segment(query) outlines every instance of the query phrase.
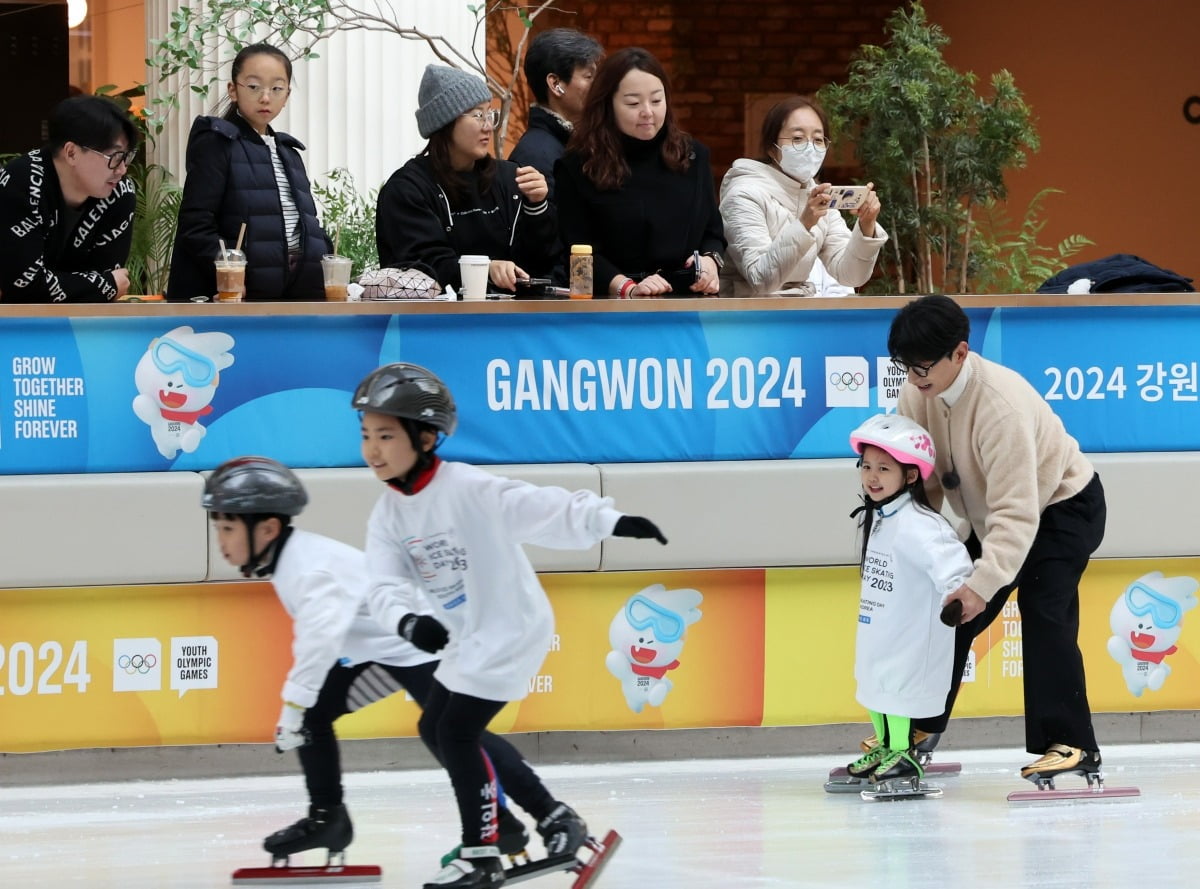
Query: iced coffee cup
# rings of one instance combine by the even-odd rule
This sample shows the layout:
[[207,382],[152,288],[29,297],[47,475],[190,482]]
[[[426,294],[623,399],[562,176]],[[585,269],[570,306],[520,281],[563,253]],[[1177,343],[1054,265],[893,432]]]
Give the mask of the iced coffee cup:
[[230,249],[218,254],[215,262],[217,291],[217,301],[221,302],[230,301],[243,301],[245,294],[245,281],[246,259],[245,255],[241,250]]
[[350,282],[352,266],[352,259],[334,254],[327,254],[322,257],[322,266],[324,277],[325,296],[328,301],[348,301],[348,286]]

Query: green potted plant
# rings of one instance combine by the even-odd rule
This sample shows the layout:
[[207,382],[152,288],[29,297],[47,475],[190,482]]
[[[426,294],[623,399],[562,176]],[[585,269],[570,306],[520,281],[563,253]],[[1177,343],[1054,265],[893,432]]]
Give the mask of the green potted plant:
[[950,40],[939,27],[929,22],[920,0],[895,10],[886,23],[887,46],[863,45],[854,56],[846,83],[826,85],[818,94],[841,141],[850,142],[865,175],[874,181],[883,206],[881,221],[891,238],[880,258],[880,287],[890,292],[978,292],[982,286],[1016,292],[1030,292],[1090,240],[1075,234],[1052,249],[1039,244],[1041,203],[1054,189],[1042,190],[1025,210],[1023,222],[1015,231],[1004,229],[1005,173],[1025,167],[1028,153],[1038,149],[1039,141],[1031,111],[1009,72],[1003,70],[991,76],[989,96],[978,94],[976,75],[957,71],[944,60],[942,49]]

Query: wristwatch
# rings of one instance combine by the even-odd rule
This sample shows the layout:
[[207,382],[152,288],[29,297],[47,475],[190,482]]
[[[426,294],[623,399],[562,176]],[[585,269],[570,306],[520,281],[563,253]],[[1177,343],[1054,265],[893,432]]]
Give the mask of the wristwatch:
[[718,252],[712,251],[701,253],[702,256],[706,256],[712,258],[719,270],[723,269],[724,265],[724,260]]

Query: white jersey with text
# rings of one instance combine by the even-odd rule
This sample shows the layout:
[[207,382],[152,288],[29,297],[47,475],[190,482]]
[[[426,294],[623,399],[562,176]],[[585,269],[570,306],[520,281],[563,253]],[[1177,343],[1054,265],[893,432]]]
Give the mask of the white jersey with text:
[[283,699],[307,708],[314,704],[330,669],[339,663],[348,666],[369,661],[398,666],[412,666],[436,659],[436,655],[425,653],[375,622],[365,604],[368,582],[364,552],[334,539],[294,528],[282,549],[271,580],[282,606],[293,620],[293,662],[282,691]]
[[587,549],[611,534],[620,515],[610,500],[591,492],[539,486],[498,476],[464,463],[441,463],[429,484],[411,496],[390,489],[378,501],[369,520],[366,552],[371,581],[368,599],[371,611],[383,626],[395,626],[406,613],[422,610],[426,599],[433,605],[433,615],[448,628],[450,640],[435,676],[447,689],[492,701],[512,701],[524,698],[552,643],[554,622],[550,604],[521,545],[531,543],[558,549]]
[[855,657],[856,699],[867,709],[882,713],[916,718],[935,716],[943,713],[951,680],[955,632],[939,620],[945,597],[960,587],[973,569],[967,552],[944,517],[917,504],[907,492],[875,513],[863,568]]

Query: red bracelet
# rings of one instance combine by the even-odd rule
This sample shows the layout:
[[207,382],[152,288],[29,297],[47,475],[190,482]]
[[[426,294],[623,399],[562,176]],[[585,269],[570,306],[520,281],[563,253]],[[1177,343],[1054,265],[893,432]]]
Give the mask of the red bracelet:
[[618,294],[618,298],[623,299],[629,298],[629,293],[637,286],[637,282],[631,278],[627,278],[619,288]]

